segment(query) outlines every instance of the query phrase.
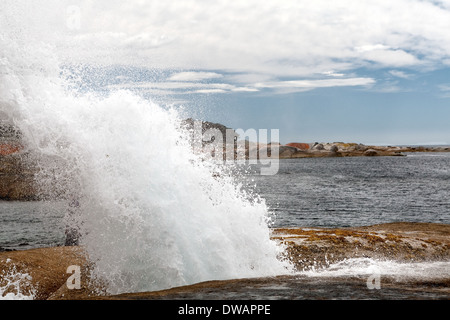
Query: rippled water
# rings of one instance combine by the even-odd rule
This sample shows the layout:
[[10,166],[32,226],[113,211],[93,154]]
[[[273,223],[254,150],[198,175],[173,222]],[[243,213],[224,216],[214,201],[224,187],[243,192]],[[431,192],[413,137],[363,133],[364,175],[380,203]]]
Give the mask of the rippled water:
[[[412,154],[405,157],[303,159],[281,161],[279,174],[274,176],[246,175],[276,215],[274,227],[289,226],[301,226],[340,227],[370,225],[398,221],[450,223],[450,153],[436,154]],[[240,287],[228,287],[208,293],[199,292],[185,296],[176,295],[165,298],[184,299],[224,298],[241,299],[330,299],[448,299],[448,291],[445,282],[448,277],[448,261],[405,264],[367,259],[354,259],[340,262],[324,270],[309,271],[290,277],[264,280],[252,287],[252,283]],[[65,203],[17,202],[0,202],[0,248],[19,250],[64,244],[64,226]],[[367,277],[375,271],[382,276],[382,290],[369,290],[366,285]],[[437,282],[429,287],[430,281]]]
[[[450,223],[450,153],[422,154],[417,153],[402,157],[350,158],[328,158],[285,160],[281,161],[279,173],[275,176],[248,175],[260,195],[265,198],[275,217],[274,227],[291,226],[339,227],[362,226],[399,221],[406,222],[417,222]],[[12,249],[25,249],[55,245],[64,244],[64,227],[63,219],[66,207],[64,203],[18,202],[0,202],[0,247]]]
[[64,228],[65,230],[64,219],[65,211],[62,203],[21,202],[10,202],[0,201],[0,250],[5,249],[23,250],[44,247],[49,247],[63,244],[65,239]]
[[404,157],[374,157],[297,159],[281,161],[278,176],[252,176],[257,192],[265,199],[276,216],[275,227],[288,226],[343,227],[364,226],[392,222],[417,222],[450,223],[450,153],[414,153]]

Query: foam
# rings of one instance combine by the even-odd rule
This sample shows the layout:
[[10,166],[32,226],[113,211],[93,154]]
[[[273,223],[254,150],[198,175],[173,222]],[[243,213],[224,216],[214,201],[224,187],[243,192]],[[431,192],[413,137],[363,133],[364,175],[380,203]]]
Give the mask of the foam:
[[37,178],[44,192],[78,201],[77,213],[66,221],[80,228],[82,243],[94,265],[92,277],[107,284],[108,292],[114,293],[156,290],[208,280],[266,276],[286,273],[290,266],[280,259],[284,249],[270,239],[269,214],[264,201],[243,193],[236,178],[228,175],[217,164],[201,161],[195,156],[178,128],[180,120],[175,111],[165,109],[128,91],[115,91],[105,96],[73,90],[79,83],[66,81],[60,66],[65,57],[57,57],[52,43],[44,43],[45,36],[29,29],[8,34],[9,29],[20,30],[21,20],[0,24],[2,31],[0,38],[0,113],[5,114],[23,133],[26,150],[45,157],[45,161],[37,159],[41,169]]
[[9,258],[6,262],[6,265],[10,265],[10,268],[7,270],[3,270],[0,276],[0,300],[34,300],[36,292],[32,285],[32,277],[27,273],[18,272],[16,266],[12,264],[11,260]]
[[414,262],[404,262],[366,258],[350,258],[334,263],[325,268],[318,268],[300,272],[298,274],[310,277],[337,277],[360,276],[370,276],[376,274],[382,276],[390,277],[399,280],[405,280],[416,279],[424,280],[443,279],[450,278],[450,261],[436,261]]

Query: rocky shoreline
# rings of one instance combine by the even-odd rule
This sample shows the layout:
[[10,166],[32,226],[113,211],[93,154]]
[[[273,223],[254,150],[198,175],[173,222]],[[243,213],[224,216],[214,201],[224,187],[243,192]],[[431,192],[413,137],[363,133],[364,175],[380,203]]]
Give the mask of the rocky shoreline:
[[[434,147],[412,146],[375,146],[353,143],[334,142],[336,143],[324,143],[304,144],[294,143],[283,145],[263,147],[269,149],[268,153],[271,154],[271,149],[278,149],[280,159],[314,158],[333,157],[366,157],[389,156],[406,156],[406,153],[433,152],[433,153],[442,152],[450,152],[450,147]],[[261,147],[258,151],[258,156],[261,152]],[[295,146],[307,146],[302,148],[297,147]],[[262,151],[266,154],[265,150]]]
[[[27,152],[18,152],[12,154],[4,155],[0,155],[0,201],[31,201],[40,200],[46,197],[50,194],[64,194],[64,185],[59,181],[55,180],[57,175],[52,176],[44,175],[40,168],[39,163],[55,163],[56,159],[44,159]],[[308,150],[302,150],[288,146],[277,146],[277,152],[279,149],[281,159],[323,158],[326,157],[365,157],[388,156],[405,156],[405,153],[422,152],[450,152],[450,148],[442,147],[431,148],[419,147],[392,147],[366,146],[358,144],[320,144],[319,148],[314,147]],[[256,154],[259,159],[260,151],[256,153],[247,149],[247,159],[251,159],[250,155]],[[269,151],[265,150],[264,154],[271,156],[271,147],[269,147]],[[52,190],[57,187],[61,190]]]
[[[49,175],[59,167],[64,167],[64,164],[57,164],[59,160],[41,156],[29,151],[23,146],[22,135],[14,126],[2,124],[0,128],[0,201],[29,201],[40,200],[45,197],[65,194],[64,185],[59,181],[55,181],[57,174]],[[337,142],[329,143],[290,143],[283,145],[276,143],[263,144],[246,141],[239,141],[239,137],[234,131],[221,124],[201,121],[203,134],[208,130],[215,130],[221,133],[224,138],[223,151],[224,159],[227,160],[228,148],[234,148],[235,159],[258,159],[266,157],[272,157],[272,153],[278,154],[280,159],[322,158],[327,157],[365,157],[388,156],[405,156],[405,153],[426,152],[450,152],[450,147],[395,146],[370,146],[361,144]],[[182,122],[182,127],[189,132],[194,129],[194,120],[188,119]],[[235,140],[235,145],[227,145],[226,138],[230,129]],[[49,169],[45,174],[41,169],[43,163],[47,168],[50,164],[53,169]],[[204,152],[211,150],[207,142],[203,142]],[[56,186],[60,190],[53,190]],[[246,150],[241,150],[239,146]]]
[[[270,295],[273,286],[284,286],[293,292],[287,292],[279,299],[290,299],[289,294],[297,297],[314,298],[308,295],[308,288],[314,288],[320,285],[327,286],[323,298],[339,298],[339,290],[361,290],[362,298],[369,293],[363,280],[357,276],[344,278],[316,279],[298,276],[285,276],[256,279],[238,279],[223,281],[213,281],[155,292],[121,294],[117,296],[104,295],[100,285],[89,283],[89,264],[81,247],[58,247],[31,250],[0,253],[0,289],[3,288],[3,294],[17,294],[17,289],[23,294],[33,295],[36,300],[86,300],[111,299],[115,300],[156,299],[246,299],[266,288],[265,294]],[[286,245],[287,256],[298,271],[325,268],[336,262],[354,258],[368,258],[401,262],[411,262],[450,261],[450,225],[426,223],[405,223],[401,222],[366,227],[334,229],[320,228],[286,228],[273,230],[273,239]],[[384,277],[383,284],[386,290],[379,292],[379,299],[401,297],[405,290],[411,296],[418,298],[424,293],[430,294],[425,297],[450,298],[450,277],[444,277],[437,279],[415,279],[413,286],[410,280],[395,280]],[[81,290],[68,290],[66,283],[68,277],[67,268],[72,265],[82,266]],[[17,281],[8,287],[7,283],[14,274],[28,275]]]

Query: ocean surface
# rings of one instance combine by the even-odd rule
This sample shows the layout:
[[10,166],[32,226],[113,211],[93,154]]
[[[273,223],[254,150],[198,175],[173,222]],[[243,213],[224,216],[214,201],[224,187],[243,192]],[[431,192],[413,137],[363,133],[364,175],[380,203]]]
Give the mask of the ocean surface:
[[[107,285],[108,293],[141,292],[158,290],[211,280],[274,276],[286,272],[287,264],[279,259],[281,248],[269,239],[270,229],[263,223],[268,211],[265,205],[244,196],[229,177],[217,178],[222,172],[193,156],[191,146],[181,141],[179,127],[180,115],[175,110],[140,96],[136,92],[109,87],[108,92],[97,92],[94,83],[100,81],[104,87],[118,79],[119,74],[93,71],[87,78],[80,75],[97,63],[90,59],[97,50],[114,49],[105,47],[104,33],[91,35],[85,47],[73,43],[74,29],[65,32],[61,29],[66,6],[54,3],[30,5],[30,1],[0,1],[0,82],[1,86],[0,111],[3,120],[12,121],[21,133],[29,151],[66,161],[64,166],[50,160],[40,166],[41,179],[57,174],[53,192],[63,187],[79,204],[74,211],[83,213],[66,220],[69,202],[0,202],[0,250],[20,250],[63,245],[66,222],[81,229],[85,251],[95,264],[90,277]],[[317,226],[324,227],[355,226],[396,221],[414,221],[449,223],[449,154],[415,154],[405,158],[302,159],[281,162],[280,172],[274,176],[245,175],[244,188],[254,185],[257,193],[266,201],[274,222],[270,227],[289,226]],[[0,299],[10,286],[17,284],[16,277],[26,276],[13,274],[4,287],[0,287]],[[161,70],[176,71],[162,61]],[[325,293],[329,287],[327,282],[317,290]],[[109,62],[116,65],[119,60],[114,59]],[[423,270],[420,265],[413,270]]]
[[[264,176],[249,173],[245,176],[246,184],[266,201],[273,222],[272,227],[352,227],[394,222],[413,222],[450,223],[450,153],[416,153],[401,157],[385,157],[325,158],[281,160],[279,172],[276,176]],[[62,202],[0,202],[0,248],[20,250],[59,245],[64,244],[64,219],[66,204]]]
[[450,223],[450,153],[411,153],[404,157],[376,157],[324,158],[281,160],[278,174],[274,176],[263,176],[256,174],[252,176],[256,192],[267,201],[268,206],[275,216],[274,227],[296,226],[333,227],[352,227],[394,222],[411,222]]
[[0,251],[5,249],[14,250],[23,250],[46,247],[58,246],[64,244],[65,238],[65,227],[64,220],[65,212],[63,203],[22,202],[12,202],[0,201]]

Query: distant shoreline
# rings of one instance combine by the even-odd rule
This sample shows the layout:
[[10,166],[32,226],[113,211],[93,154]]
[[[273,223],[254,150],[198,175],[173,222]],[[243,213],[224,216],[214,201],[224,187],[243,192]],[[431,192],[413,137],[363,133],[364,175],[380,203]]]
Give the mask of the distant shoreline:
[[[245,156],[241,152],[241,157],[245,157],[245,160],[270,158],[283,160],[284,159],[321,158],[344,157],[405,157],[409,153],[446,153],[450,152],[450,146],[435,146],[431,147],[423,146],[368,146],[361,144],[340,142],[336,143],[293,144],[283,145],[273,143],[269,144],[254,144],[246,141],[245,148]],[[6,154],[0,153],[0,201],[35,201],[39,200],[44,196],[41,189],[50,188],[53,186],[59,186],[58,194],[65,194],[64,186],[55,181],[56,177],[48,177],[46,186],[38,186],[36,182],[36,177],[40,170],[38,163],[47,161],[55,162],[55,159],[44,159],[31,153],[20,150]],[[279,157],[272,157],[272,151],[278,152]],[[1,149],[11,151],[10,147]],[[236,160],[239,152],[235,152]],[[225,145],[224,148],[233,147]],[[229,153],[224,152],[224,157]]]
[[[220,151],[223,151],[223,159],[229,161],[262,159],[266,158],[277,159],[324,158],[329,157],[366,157],[389,156],[405,156],[405,153],[430,152],[450,152],[450,146],[374,146],[355,143],[334,142],[310,143],[294,142],[283,145],[277,142],[267,143],[257,143],[246,140],[237,140],[239,135],[233,131],[236,139],[234,143],[227,144],[226,138],[222,145],[217,145],[217,149],[223,147],[223,150],[214,149],[214,153],[220,158]],[[66,187],[59,182],[55,176],[45,176],[46,185],[37,185],[41,182],[36,182],[37,176],[41,171],[40,164],[47,162],[62,168],[66,165],[59,160],[49,156],[45,158],[41,155],[30,152],[23,146],[22,133],[12,125],[0,125],[0,200],[9,201],[35,201],[46,197],[44,190],[50,190],[54,193],[63,194],[67,192]],[[227,130],[234,130],[220,124],[201,121],[203,133],[210,129],[219,130],[225,138]],[[211,151],[212,141],[202,141],[203,149],[198,153],[206,155]],[[183,122],[184,129],[188,132],[194,128],[194,120],[188,119]],[[229,153],[232,158],[234,149],[234,159],[229,159]],[[272,156],[274,152],[279,156]],[[53,189],[58,186],[58,191]]]
[[[336,143],[316,143],[312,144],[296,143],[292,143],[285,145],[278,145],[279,151],[280,159],[307,158],[332,157],[365,157],[388,156],[405,156],[405,153],[423,153],[428,152],[432,153],[441,152],[443,153],[450,152],[450,146],[378,146],[374,146],[352,143],[334,142]],[[273,148],[269,146],[268,149]]]

